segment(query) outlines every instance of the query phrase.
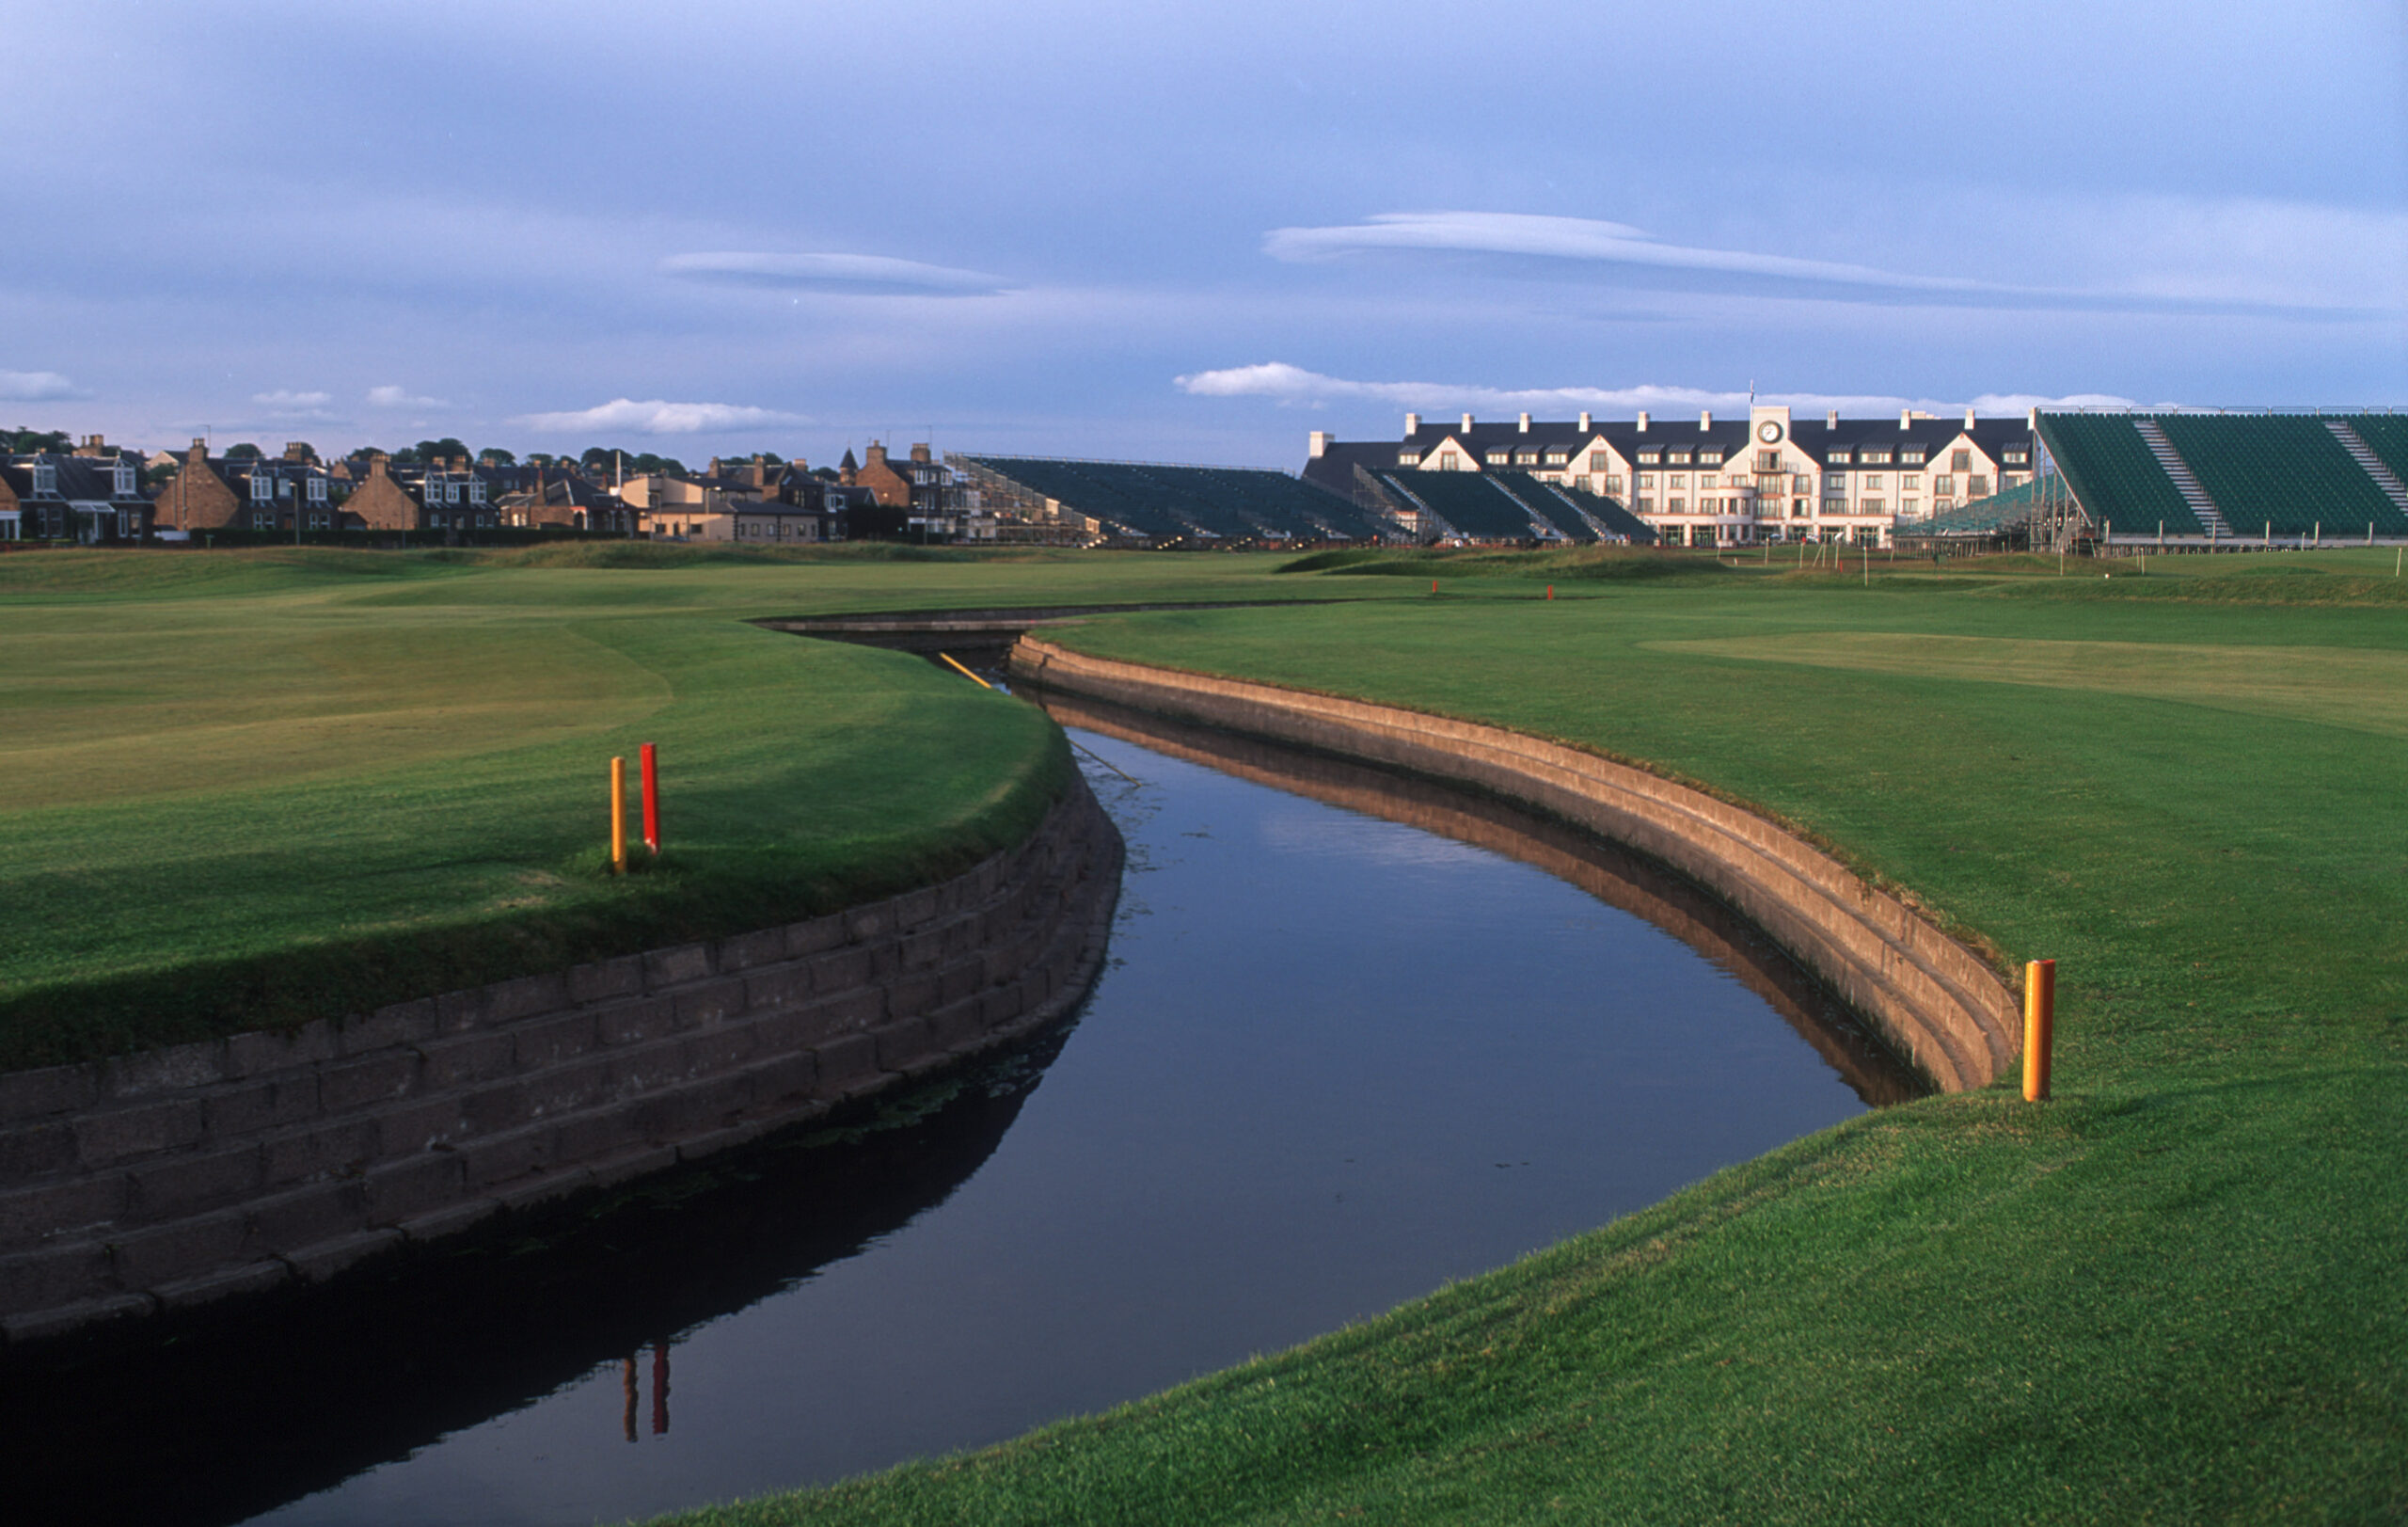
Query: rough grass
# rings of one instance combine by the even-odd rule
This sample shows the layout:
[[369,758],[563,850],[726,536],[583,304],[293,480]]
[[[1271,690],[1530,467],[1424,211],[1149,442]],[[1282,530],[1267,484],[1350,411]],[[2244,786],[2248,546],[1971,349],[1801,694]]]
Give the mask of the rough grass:
[[2386,604],[2313,606],[2236,593],[2379,576],[2330,552],[2305,577],[2204,557],[2164,578],[2212,596],[2169,599],[2119,576],[2075,598],[2047,565],[1878,587],[1760,579],[1557,598],[1437,598],[1357,607],[1158,613],[1094,623],[1059,638],[1089,651],[1470,716],[1640,758],[1789,818],[2016,958],[2061,961],[2057,1101],[2027,1106],[2009,1084],[1864,1116],[1697,1185],[1659,1206],[1307,1346],[995,1449],[687,1517],[690,1522],[1890,1521],[2378,1521],[2408,1517],[2408,764],[2395,724],[2408,628]]

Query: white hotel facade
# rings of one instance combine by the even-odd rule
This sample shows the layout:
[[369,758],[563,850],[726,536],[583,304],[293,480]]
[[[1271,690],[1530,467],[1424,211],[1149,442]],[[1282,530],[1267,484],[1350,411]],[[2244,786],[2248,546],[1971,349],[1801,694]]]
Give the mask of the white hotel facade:
[[1895,529],[2029,482],[2034,468],[2034,432],[2030,419],[1945,419],[1909,410],[1894,419],[1796,419],[1787,406],[1759,405],[1742,418],[1659,421],[1643,412],[1628,421],[1535,422],[1526,413],[1513,422],[1481,423],[1469,413],[1448,424],[1408,413],[1400,443],[1339,442],[1322,431],[1310,435],[1306,477],[1352,497],[1379,489],[1370,471],[1524,471],[1615,501],[1655,529],[1668,545],[1731,546],[1804,540],[1881,544]]

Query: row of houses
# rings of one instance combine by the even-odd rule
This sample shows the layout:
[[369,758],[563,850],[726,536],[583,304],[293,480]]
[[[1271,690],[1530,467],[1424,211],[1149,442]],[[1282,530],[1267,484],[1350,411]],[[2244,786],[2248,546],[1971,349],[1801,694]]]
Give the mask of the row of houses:
[[1796,419],[1787,406],[1761,405],[1742,418],[1659,421],[1641,411],[1634,420],[1536,422],[1526,412],[1514,422],[1430,422],[1409,413],[1400,441],[1341,442],[1323,431],[1309,435],[1304,478],[1398,518],[1425,535],[1446,533],[1447,527],[1417,526],[1415,505],[1394,501],[1374,473],[1520,471],[1617,501],[1671,545],[1725,546],[1806,539],[1881,544],[1897,530],[2030,482],[2035,469],[2034,429],[2030,419],[1979,418],[1969,408],[1960,421],[1906,409],[1895,419]]
[[868,538],[992,538],[992,524],[958,508],[949,473],[922,443],[896,461],[876,441],[859,462],[849,450],[833,472],[815,472],[801,460],[713,460],[701,474],[591,472],[568,461],[521,465],[455,456],[403,462],[374,451],[325,462],[305,444],[290,442],[281,455],[215,455],[198,438],[182,455],[144,458],[93,435],[72,451],[15,455],[0,463],[0,540],[183,541],[221,532],[286,533],[341,531],[428,534],[457,543],[494,531],[560,531],[769,545]]

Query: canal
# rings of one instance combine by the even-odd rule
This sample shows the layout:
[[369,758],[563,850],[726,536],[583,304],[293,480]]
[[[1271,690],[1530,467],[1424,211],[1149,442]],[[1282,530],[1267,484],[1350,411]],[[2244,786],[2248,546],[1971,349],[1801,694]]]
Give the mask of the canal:
[[73,1348],[8,1369],[3,1405],[15,1501],[54,1500],[80,1519],[208,1524],[594,1523],[815,1482],[1007,1438],[1054,1418],[1100,1409],[1345,1325],[1658,1200],[1688,1182],[1917,1089],[1911,1077],[1753,931],[1660,867],[1491,800],[1084,704],[1053,703],[1131,850],[1108,966],[1075,1020],[1034,1045],[840,1121],[633,1189],[550,1223],[418,1258],[336,1289],[113,1347]]

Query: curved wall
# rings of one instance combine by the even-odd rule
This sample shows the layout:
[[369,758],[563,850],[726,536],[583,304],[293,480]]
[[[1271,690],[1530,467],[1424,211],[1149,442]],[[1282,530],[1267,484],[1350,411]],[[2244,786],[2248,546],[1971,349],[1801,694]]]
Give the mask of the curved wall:
[[1101,966],[1119,878],[1122,840],[1081,779],[1023,845],[943,883],[805,922],[636,955],[382,1009],[371,1014],[79,1065],[0,1074],[0,1328],[15,1343],[94,1323],[327,1276],[379,1251],[455,1233],[495,1214],[614,1184],[733,1146],[1040,1027],[1070,1011]]
[[1022,682],[1447,780],[1469,783],[1624,843],[1675,867],[1721,898],[1830,985],[1942,1090],[1985,1086],[2019,1054],[2020,1020],[2017,995],[1978,956],[1931,927],[1899,900],[1868,885],[1839,862],[1764,818],[1686,787],[1570,747],[1503,729],[1361,702],[1090,657],[1024,636],[1012,651],[1012,674]]

